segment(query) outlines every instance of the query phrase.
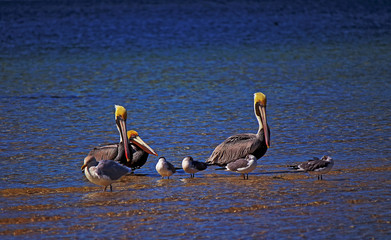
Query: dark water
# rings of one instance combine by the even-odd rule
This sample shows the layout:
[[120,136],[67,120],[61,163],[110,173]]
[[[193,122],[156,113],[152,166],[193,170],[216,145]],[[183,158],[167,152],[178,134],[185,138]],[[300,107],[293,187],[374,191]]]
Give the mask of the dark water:
[[[1,238],[83,238],[88,236],[96,238],[229,239],[314,239],[387,239],[391,233],[391,196],[390,192],[391,88],[391,4],[387,1],[315,1],[293,2],[289,1],[180,3],[138,2],[133,3],[90,1],[81,2],[1,1],[0,6],[0,157],[0,212]],[[235,174],[210,168],[191,179],[181,170],[169,180],[161,180],[154,169],[158,157],[151,156],[144,167],[114,185],[114,193],[103,193],[101,188],[88,182],[80,170],[83,158],[94,145],[119,141],[114,119],[114,103],[128,108],[128,128],[137,130],[142,138],[155,150],[178,167],[184,156],[191,155],[197,160],[205,160],[216,145],[235,133],[256,132],[257,124],[252,108],[254,92],[264,92],[268,98],[268,119],[271,130],[271,147],[247,182]],[[287,173],[285,165],[330,154],[336,160],[333,170],[320,182],[303,174]]]

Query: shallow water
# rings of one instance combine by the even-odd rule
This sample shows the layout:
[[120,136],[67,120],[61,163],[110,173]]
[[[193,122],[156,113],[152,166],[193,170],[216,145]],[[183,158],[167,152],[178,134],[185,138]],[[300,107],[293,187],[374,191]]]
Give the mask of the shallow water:
[[[369,4],[352,1],[336,4],[328,2],[299,4],[279,2],[213,3],[194,4],[168,3],[115,3],[70,2],[66,5],[41,2],[4,2],[0,4],[0,77],[1,81],[0,98],[0,182],[1,238],[9,238],[106,237],[159,238],[244,238],[248,239],[315,238],[367,238],[384,239],[391,234],[390,167],[391,105],[389,100],[391,83],[390,6],[385,3]],[[239,175],[210,168],[191,179],[181,170],[168,180],[162,180],[155,171],[157,157],[151,156],[144,167],[113,185],[113,193],[106,192],[86,180],[80,169],[84,156],[96,145],[119,141],[114,119],[114,104],[121,104],[128,109],[128,128],[137,130],[142,138],[157,152],[179,167],[183,157],[190,155],[201,161],[205,161],[214,148],[227,137],[236,133],[257,132],[257,123],[253,111],[253,92],[261,91],[268,96],[268,120],[271,130],[271,147],[247,180],[242,180]],[[334,169],[320,181],[306,175],[289,171],[286,165],[325,155],[331,155],[335,161]]]

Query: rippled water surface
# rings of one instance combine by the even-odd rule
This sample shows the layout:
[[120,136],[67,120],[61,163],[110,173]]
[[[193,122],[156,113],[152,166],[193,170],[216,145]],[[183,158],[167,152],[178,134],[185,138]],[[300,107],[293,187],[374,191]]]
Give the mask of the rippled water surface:
[[[1,238],[93,238],[223,239],[308,239],[385,239],[391,236],[391,166],[390,162],[391,110],[390,97],[391,73],[391,6],[386,2],[378,1],[370,4],[359,1],[305,3],[286,1],[211,3],[152,2],[132,3],[77,2],[70,1],[66,4],[41,1],[6,1],[0,3],[0,157],[0,234]],[[268,98],[268,120],[271,131],[271,146],[247,181],[237,174],[209,168],[192,179],[181,170],[170,178],[162,180],[155,170],[157,157],[151,155],[143,168],[113,184],[113,192],[103,192],[101,187],[88,182],[80,170],[83,159],[91,148],[100,144],[115,142],[119,139],[114,119],[114,104],[124,105],[128,111],[127,129],[135,129],[152,148],[178,167],[185,156],[190,155],[204,162],[216,146],[231,134],[257,131],[258,126],[253,111],[253,92],[264,92]],[[301,173],[294,173],[285,167],[289,164],[328,154],[335,159],[334,169],[320,181]]]

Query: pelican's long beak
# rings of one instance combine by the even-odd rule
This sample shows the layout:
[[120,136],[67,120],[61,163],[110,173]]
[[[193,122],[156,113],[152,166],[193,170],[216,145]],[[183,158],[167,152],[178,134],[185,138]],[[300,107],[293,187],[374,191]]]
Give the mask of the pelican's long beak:
[[261,121],[263,128],[265,139],[266,146],[269,148],[270,146],[270,140],[269,131],[267,123],[266,112],[266,107],[261,105],[259,105],[259,109],[260,113]]
[[117,116],[116,121],[121,137],[122,142],[124,145],[125,153],[127,161],[130,162],[132,158],[132,155],[129,148],[129,140],[127,136],[126,119],[125,119],[121,116]]
[[156,156],[158,156],[158,154],[147,144],[138,136],[132,136],[134,137],[130,138],[130,141],[140,147],[141,149],[150,154],[152,154]]

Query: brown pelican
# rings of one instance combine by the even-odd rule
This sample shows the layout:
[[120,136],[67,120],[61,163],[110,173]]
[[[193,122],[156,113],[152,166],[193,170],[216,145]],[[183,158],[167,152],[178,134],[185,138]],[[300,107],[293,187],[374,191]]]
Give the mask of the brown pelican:
[[127,112],[125,108],[119,105],[115,105],[115,117],[117,128],[120,134],[120,142],[117,144],[113,144],[102,146],[96,147],[89,152],[88,156],[94,156],[96,160],[100,161],[101,160],[113,160],[118,161],[123,164],[132,161],[132,155],[130,151],[129,145],[129,141],[127,135],[126,122],[127,116]]
[[202,162],[196,161],[195,162],[191,156],[186,156],[182,161],[182,166],[183,170],[187,173],[190,173],[190,178],[194,178],[194,174],[200,171],[202,171],[206,169],[207,168],[207,164]]
[[115,105],[115,117],[118,130],[120,134],[120,142],[96,147],[89,152],[88,156],[94,156],[96,160],[114,160],[119,162],[133,169],[138,168],[144,165],[148,157],[148,154],[152,154],[157,155],[157,153],[151,148],[141,139],[136,131],[132,130],[126,132],[126,125],[127,113],[125,108],[121,106]]
[[106,191],[107,187],[110,186],[110,191],[112,191],[112,183],[119,179],[123,176],[132,171],[131,169],[116,162],[112,160],[102,160],[98,162],[93,156],[88,156],[84,159],[84,163],[81,169],[84,170],[85,175],[89,181],[95,184],[100,185],[105,187],[103,191]]
[[224,166],[231,162],[242,158],[246,158],[247,155],[252,154],[258,159],[264,155],[270,145],[270,132],[269,128],[267,124],[266,111],[266,97],[263,93],[259,92],[254,94],[254,112],[259,124],[259,128],[257,134],[248,133],[235,135],[228,138],[223,142],[217,146],[209,158],[206,162],[211,165],[215,165]]
[[169,177],[175,173],[176,171],[175,167],[170,163],[163,157],[160,157],[157,164],[156,165],[156,171],[162,176],[162,180],[165,176],[166,177],[169,179]]
[[316,157],[312,159],[297,165],[291,166],[289,166],[298,170],[298,171],[302,171],[307,172],[312,175],[317,175],[318,179],[318,180],[322,180],[322,175],[328,173],[332,168],[334,164],[334,160],[329,156],[324,156],[320,159]]
[[127,166],[133,169],[137,169],[143,166],[146,162],[149,155],[150,154],[154,154],[152,155],[158,156],[158,154],[147,144],[141,139],[138,133],[134,130],[129,130],[127,133],[128,138],[130,142],[130,146],[132,153],[132,158],[131,162],[126,163]]
[[243,179],[246,179],[246,174],[248,180],[248,173],[253,171],[256,168],[257,164],[257,158],[253,155],[249,154],[251,155],[247,155],[246,158],[241,158],[227,164],[226,168],[227,170],[239,173],[241,173],[243,177]]

